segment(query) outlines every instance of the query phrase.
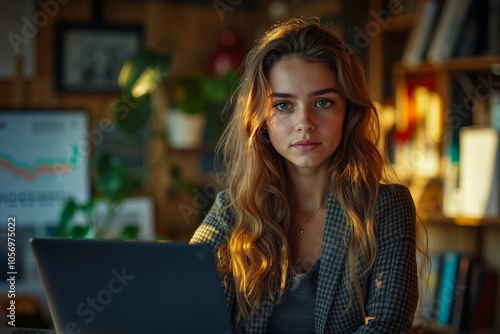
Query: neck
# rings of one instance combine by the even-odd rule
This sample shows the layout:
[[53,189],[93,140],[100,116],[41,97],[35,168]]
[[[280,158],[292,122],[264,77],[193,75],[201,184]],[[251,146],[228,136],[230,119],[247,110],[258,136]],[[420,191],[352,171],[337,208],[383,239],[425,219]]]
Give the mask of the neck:
[[310,169],[299,169],[289,168],[289,175],[294,188],[295,200],[298,212],[307,213],[314,213],[317,209],[326,204],[329,192],[329,188],[330,182],[326,170]]

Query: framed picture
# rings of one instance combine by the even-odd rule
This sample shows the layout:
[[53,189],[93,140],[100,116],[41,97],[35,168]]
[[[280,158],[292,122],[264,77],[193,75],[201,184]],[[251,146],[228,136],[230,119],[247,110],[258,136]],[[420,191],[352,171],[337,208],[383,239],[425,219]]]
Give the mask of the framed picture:
[[118,78],[122,65],[127,59],[142,47],[142,26],[93,25],[81,24],[58,23],[56,30],[55,73],[56,91],[76,92],[111,93],[119,92]]

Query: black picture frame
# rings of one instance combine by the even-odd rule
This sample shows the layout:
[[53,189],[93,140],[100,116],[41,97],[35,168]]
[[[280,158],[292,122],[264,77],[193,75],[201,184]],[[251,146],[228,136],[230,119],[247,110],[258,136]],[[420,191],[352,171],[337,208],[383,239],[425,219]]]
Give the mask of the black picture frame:
[[143,43],[142,27],[138,25],[114,25],[92,24],[58,23],[56,28],[55,59],[55,87],[57,92],[114,93],[120,92],[118,84],[118,76],[124,62],[142,47]]

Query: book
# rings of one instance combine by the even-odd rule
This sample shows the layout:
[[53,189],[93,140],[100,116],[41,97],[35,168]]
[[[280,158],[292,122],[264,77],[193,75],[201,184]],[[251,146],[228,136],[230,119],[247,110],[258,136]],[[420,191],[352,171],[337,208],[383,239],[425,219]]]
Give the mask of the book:
[[416,175],[427,177],[437,177],[439,173],[440,163],[440,139],[442,135],[442,105],[440,95],[423,85],[419,85],[414,88],[413,95],[415,118],[415,128],[413,136],[412,149],[412,160],[414,164]]
[[426,294],[424,300],[424,317],[428,320],[435,320],[439,310],[440,289],[441,285],[442,268],[443,256],[439,253],[435,252],[431,252],[429,255],[431,263],[431,268],[429,274]]
[[500,0],[489,0],[488,3],[489,6],[488,11],[488,46],[487,53],[489,54],[500,55]]
[[452,83],[451,95],[452,103],[450,108],[446,111],[444,122],[449,125],[443,135],[443,147],[444,155],[443,162],[444,166],[443,195],[443,213],[449,217],[456,217],[460,215],[462,210],[463,202],[461,190],[459,187],[460,167],[460,129],[465,126],[469,126],[473,125],[472,106],[464,102],[470,94],[474,92],[475,82],[471,81],[469,77],[465,74],[462,76],[456,75]]
[[439,4],[437,0],[425,0],[427,1],[420,2],[418,7],[417,14],[416,23],[412,29],[405,48],[402,59],[403,64],[409,67],[417,67],[423,59],[430,43],[433,31],[436,24],[439,10]]
[[438,20],[436,31],[432,39],[427,56],[428,61],[434,64],[439,65],[451,57],[455,48],[460,35],[459,34],[466,18],[467,18],[467,13],[473,0],[465,0],[459,1],[451,0],[447,0],[444,5],[442,12]]
[[464,217],[475,218],[497,217],[500,216],[500,135],[493,127],[475,126],[463,127],[460,132],[460,175],[459,179],[463,203],[460,214]]
[[471,269],[473,260],[467,256],[462,256],[459,262],[458,271],[454,295],[455,295],[455,300],[454,302],[451,320],[451,328],[454,332],[458,332],[464,330],[465,326],[466,320],[465,320],[468,315],[465,311],[470,303],[469,296],[468,292],[470,283],[471,275]]
[[470,285],[468,292],[469,303],[466,305],[464,314],[463,325],[463,331],[468,332],[475,330],[487,329],[492,327],[494,320],[494,314],[493,310],[495,309],[497,300],[498,278],[498,272],[487,265],[478,262],[473,264],[471,268]]
[[[396,87],[396,107],[397,111],[394,138],[395,147],[394,158],[398,171],[402,175],[417,174],[421,176],[430,177],[434,177],[438,173],[440,161],[439,152],[439,145],[442,129],[441,115],[442,105],[439,95],[435,93],[436,83],[434,79],[425,77],[409,81]],[[426,136],[432,132],[431,136]]]
[[459,253],[455,251],[449,251],[444,255],[443,264],[443,269],[442,273],[439,303],[439,310],[436,319],[438,324],[444,326],[449,326],[451,322],[452,311],[455,299],[455,292],[459,261],[461,257]]
[[466,15],[466,18],[459,32],[460,39],[458,43],[456,43],[452,56],[457,58],[462,57],[474,56],[488,53],[488,36],[489,34],[488,19],[489,2],[484,0],[478,1],[473,1]]
[[492,94],[489,99],[490,117],[490,123],[493,128],[498,132],[500,133],[500,91],[496,90]]

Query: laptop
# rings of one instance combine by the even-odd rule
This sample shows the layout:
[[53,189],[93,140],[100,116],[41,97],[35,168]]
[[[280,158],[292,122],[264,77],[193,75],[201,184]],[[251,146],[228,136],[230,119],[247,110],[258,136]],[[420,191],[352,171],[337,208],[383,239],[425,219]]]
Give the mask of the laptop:
[[233,332],[224,299],[222,289],[213,254],[210,246],[204,244],[192,245],[178,243],[56,238],[33,238],[31,244],[56,332],[68,334],[110,334],[114,333],[127,334],[177,334],[202,333],[229,334]]

